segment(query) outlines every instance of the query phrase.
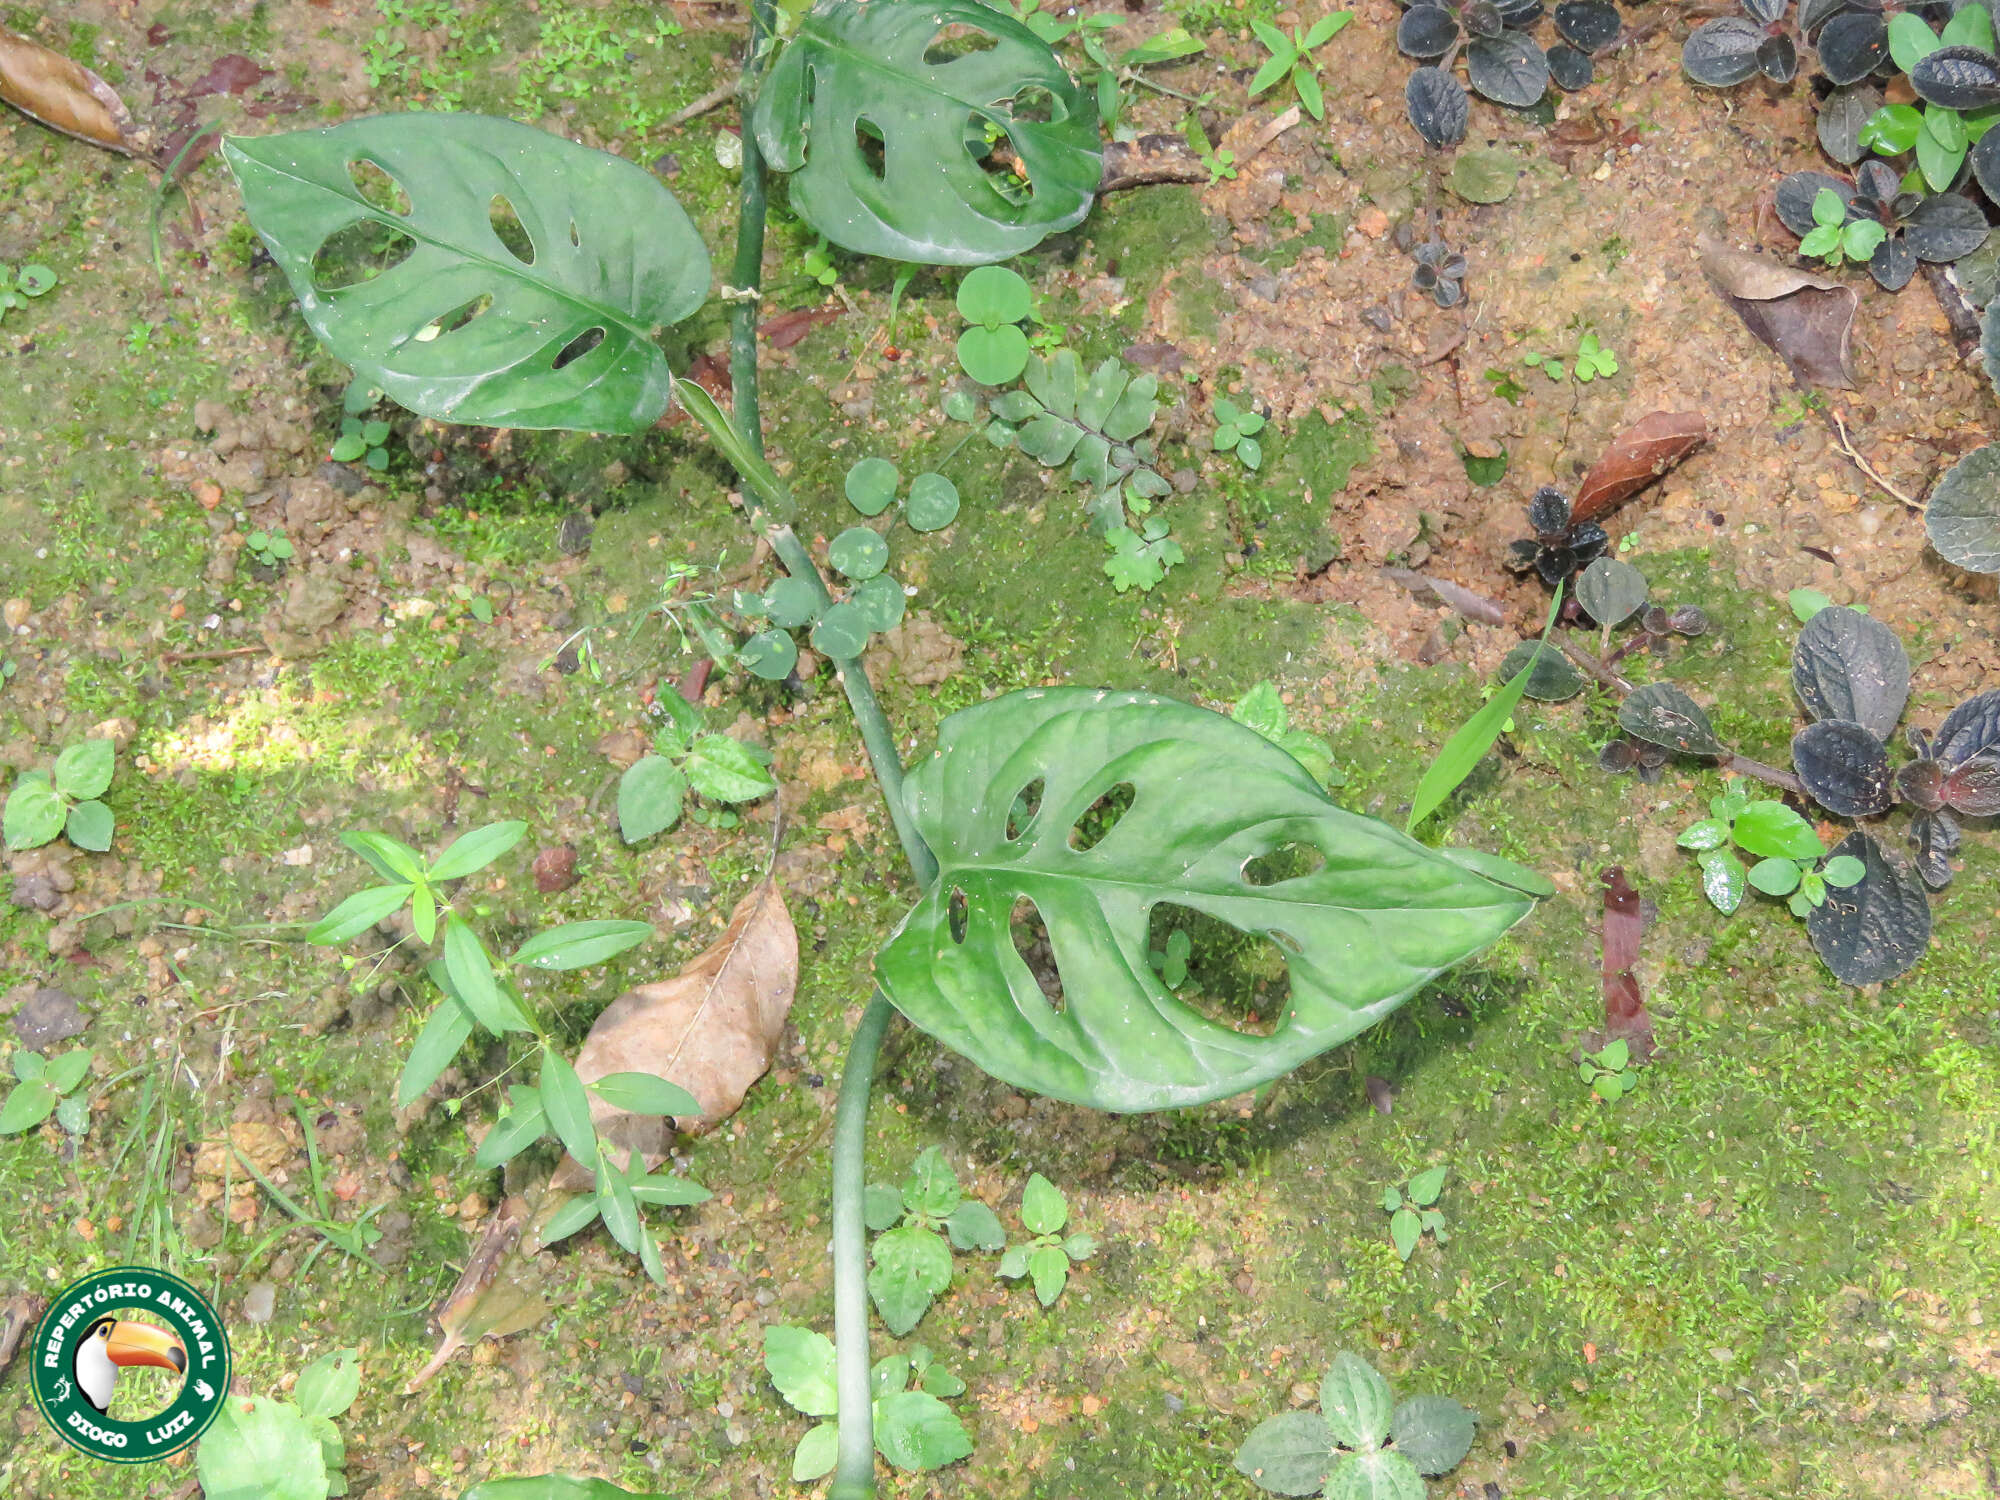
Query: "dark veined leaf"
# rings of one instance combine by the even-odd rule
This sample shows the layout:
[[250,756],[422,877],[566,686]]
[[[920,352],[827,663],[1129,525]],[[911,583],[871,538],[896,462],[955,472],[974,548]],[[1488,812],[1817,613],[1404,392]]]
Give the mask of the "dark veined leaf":
[[1742,0],[1744,10],[1754,21],[1767,26],[1774,25],[1782,19],[1789,7],[1789,0]]
[[1979,694],[1955,707],[1940,727],[1931,748],[1933,757],[1947,767],[1956,766],[1978,754],[2000,749],[2000,689]]
[[[2000,444],[1988,444],[1972,451],[1945,473],[1932,491],[1925,512],[1926,531],[1932,547],[1950,564],[1973,572],[2000,573]],[[1995,321],[1989,316],[1989,330]]]
[[1519,31],[1508,30],[1496,37],[1475,39],[1466,49],[1468,76],[1473,88],[1488,99],[1517,108],[1528,108],[1539,102],[1549,86],[1549,73],[1546,57],[1538,45]]
[[[1279,1075],[1374,1023],[1435,974],[1487,945],[1528,913],[1537,878],[1522,870],[1519,890],[1486,878],[1378,823],[1336,809],[1292,755],[1227,717],[1148,695],[1063,689],[1019,691],[954,714],[941,726],[937,753],[912,771],[905,793],[915,824],[940,860],[940,878],[877,956],[878,977],[889,996],[910,1020],[1005,1081],[1036,1092],[1113,1111],[1167,1108],[1228,1096]],[[1148,961],[1149,913],[1161,901],[1189,907],[1272,942],[1290,963],[1290,1002],[1273,1033],[1260,1037],[1211,1019],[1169,992]],[[1048,933],[1064,996],[1053,1005],[1011,938],[1011,916],[1018,899],[1033,903]],[[1292,844],[1319,849],[1326,867],[1274,885],[1253,884],[1244,866]],[[1072,843],[1071,830],[1119,786],[1132,787],[1133,803],[1088,849]],[[1008,834],[1017,794],[1040,783],[1040,803],[1026,826]]]
[[1510,682],[1533,662],[1534,668],[1523,691],[1524,696],[1542,701],[1562,701],[1574,696],[1584,688],[1585,680],[1558,647],[1542,641],[1523,641],[1511,649],[1500,665],[1499,674],[1503,682]]
[[1829,174],[1813,171],[1801,171],[1789,174],[1780,181],[1774,196],[1774,205],[1781,220],[1792,233],[1803,238],[1817,227],[1812,210],[1820,192],[1831,191],[1846,205],[1851,204],[1856,190],[1851,183]]
[[1916,270],[1917,258],[1907,239],[1902,234],[1892,234],[1883,238],[1873,251],[1868,262],[1869,271],[1880,286],[1889,291],[1899,290],[1910,281]]
[[1966,46],[1939,47],[1916,63],[1907,73],[1912,89],[1928,103],[1958,110],[1977,109],[2000,103],[2000,61],[1983,49]]
[[1891,773],[1884,745],[1871,732],[1856,722],[1829,718],[1808,726],[1793,737],[1792,754],[1795,768],[1815,802],[1838,816],[1851,818],[1873,816],[1887,810],[1891,803]]
[[1764,37],[1763,29],[1740,16],[1725,16],[1705,23],[1691,32],[1683,46],[1683,68],[1696,83],[1712,87],[1729,87],[1745,81],[1758,71],[1758,49]]
[[1989,200],[2000,202],[2000,131],[1988,131],[1971,147],[1970,160],[1974,177]]
[[1873,617],[1842,605],[1819,610],[1804,626],[1794,647],[1792,681],[1800,700],[1814,720],[1837,719],[1854,721],[1885,743],[1893,733],[1907,700],[1910,676],[1908,656],[1893,631]]
[[1426,3],[1413,6],[1404,13],[1397,30],[1397,45],[1406,55],[1428,61],[1443,57],[1459,39],[1460,30],[1457,18],[1451,11],[1440,5]]
[[1935,263],[1949,263],[1979,248],[1987,240],[1989,228],[1983,212],[1972,200],[1958,193],[1941,193],[1924,200],[1906,217],[1903,236],[1917,259]]
[[1623,29],[1618,9],[1606,0],[1563,0],[1554,9],[1554,26],[1563,39],[1584,53],[1595,53],[1615,42]]
[[1629,695],[1620,706],[1618,718],[1621,727],[1633,737],[1678,752],[1711,756],[1721,754],[1724,748],[1705,713],[1685,692],[1666,683],[1644,685]]
[[1816,118],[1816,131],[1823,150],[1835,161],[1852,167],[1866,152],[1861,140],[1862,129],[1883,105],[1883,94],[1871,85],[1857,84],[1834,89],[1821,103]]
[[1411,124],[1428,144],[1440,150],[1455,146],[1464,139],[1469,119],[1469,98],[1457,79],[1441,69],[1427,66],[1415,70],[1406,84],[1406,111]]
[[[1042,38],[1008,15],[972,0],[821,0],[767,73],[750,117],[758,140],[772,165],[789,173],[790,204],[816,231],[849,250],[905,261],[965,265],[1003,261],[1084,220],[1102,176],[1095,100],[1075,83]],[[990,126],[1005,134],[1028,181],[1026,193],[1003,191],[1002,174],[984,165],[966,141]],[[945,32],[976,36],[992,45],[931,61]]]
[[1589,616],[1601,626],[1615,626],[1624,622],[1645,605],[1649,594],[1648,582],[1637,568],[1614,558],[1600,556],[1586,568],[1576,582],[1576,597]]
[[[666,410],[672,382],[652,327],[679,322],[703,304],[710,284],[709,256],[693,223],[651,173],[620,159],[503,118],[428,112],[379,116],[327,128],[257,138],[225,137],[222,150],[243,192],[250,219],[289,280],[311,330],[362,379],[418,415],[461,423],[616,432],[643,432]],[[320,284],[314,261],[332,236],[358,223],[409,236],[415,245],[406,259],[371,278],[332,290]],[[395,180],[411,203],[407,215],[374,205],[359,187],[350,167],[369,162]],[[531,248],[517,254],[494,228],[495,205],[509,205]]]
[[1793,40],[1786,34],[1765,37],[1758,47],[1756,56],[1759,70],[1773,82],[1788,83],[1796,76],[1798,68],[1798,54]]
[[1823,72],[1836,85],[1856,84],[1868,77],[1888,54],[1887,24],[1879,11],[1847,11],[1834,17],[1819,30],[1815,43]]
[[1955,768],[1945,779],[1942,789],[1942,800],[1952,809],[1967,816],[1988,817],[2000,814],[2000,755],[1989,753],[1974,758]]
[[1802,0],[1800,11],[1800,30],[1809,42],[1815,43],[1822,28],[1836,16],[1867,8],[1873,0]]
[[1863,860],[1867,874],[1851,888],[1829,890],[1827,903],[1809,912],[1806,925],[1815,950],[1838,979],[1853,985],[1879,984],[1910,970],[1922,956],[1930,941],[1932,919],[1925,887],[1915,871],[1900,856],[1885,850],[1867,832],[1853,831],[1831,853]]
[[1588,55],[1566,43],[1558,43],[1547,50],[1547,60],[1551,78],[1559,88],[1566,92],[1575,92],[1589,86],[1594,79],[1594,64]]

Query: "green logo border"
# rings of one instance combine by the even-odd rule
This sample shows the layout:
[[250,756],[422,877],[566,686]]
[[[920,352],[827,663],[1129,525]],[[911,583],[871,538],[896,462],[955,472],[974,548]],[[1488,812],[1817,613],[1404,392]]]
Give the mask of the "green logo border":
[[[127,1464],[155,1463],[191,1446],[215,1420],[229,1396],[232,1356],[224,1324],[211,1301],[184,1279],[153,1267],[126,1265],[98,1271],[71,1282],[51,1299],[25,1352],[35,1406],[59,1438],[76,1451],[103,1462]],[[189,1365],[177,1395],[162,1411],[139,1421],[119,1421],[100,1414],[73,1388],[61,1399],[54,1388],[59,1380],[67,1385],[77,1339],[94,1322],[97,1311],[141,1308],[170,1327],[188,1351]],[[148,1295],[114,1295],[87,1309],[65,1329],[59,1326],[63,1315],[103,1287],[135,1283],[148,1288]],[[78,1412],[95,1428],[127,1438],[129,1450],[98,1443],[68,1424],[71,1412]],[[159,1299],[163,1292],[174,1296],[205,1323],[212,1347],[205,1357],[201,1351],[202,1337],[186,1312]],[[148,1431],[186,1416],[169,1441],[147,1443]],[[193,1387],[197,1376],[207,1382],[214,1395],[205,1403]],[[48,1347],[52,1337],[60,1341],[51,1366]]]

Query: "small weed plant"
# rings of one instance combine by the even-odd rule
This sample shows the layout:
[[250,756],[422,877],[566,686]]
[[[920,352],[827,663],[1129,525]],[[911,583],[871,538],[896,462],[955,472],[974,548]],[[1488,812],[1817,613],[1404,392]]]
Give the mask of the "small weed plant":
[[53,1114],[68,1137],[80,1138],[88,1132],[90,1121],[90,1097],[80,1090],[89,1076],[93,1053],[88,1049],[76,1048],[52,1059],[24,1048],[15,1052],[10,1062],[16,1082],[0,1105],[0,1135],[18,1134],[39,1126]]
[[627,844],[636,844],[676,826],[691,794],[726,809],[760,800],[777,789],[767,754],[758,747],[706,729],[703,711],[663,683],[654,707],[662,714],[652,752],[635,761],[620,777],[616,811],[621,836]]
[[1039,1172],[1031,1176],[1023,1192],[1020,1214],[1022,1225],[1032,1238],[1025,1243],[1008,1246],[996,1272],[1001,1279],[1029,1279],[1043,1308],[1052,1305],[1065,1289],[1072,1265],[1089,1258],[1097,1250],[1095,1238],[1082,1232],[1063,1236],[1070,1212],[1065,1195]]
[[1318,1411],[1289,1411],[1268,1419],[1254,1429],[1236,1456],[1235,1467],[1262,1490],[1284,1496],[1326,1496],[1330,1500],[1423,1500],[1425,1476],[1442,1476],[1463,1461],[1476,1435],[1475,1414],[1454,1399],[1431,1394],[1396,1402],[1387,1381],[1360,1356],[1343,1352],[1336,1357],[1320,1382]]
[[288,1399],[231,1395],[196,1447],[194,1468],[204,1500],[323,1500],[348,1494],[345,1441],[336,1424],[358,1396],[361,1377],[358,1349],[344,1349],[328,1354],[299,1372]]
[[1391,1185],[1384,1190],[1381,1208],[1390,1215],[1389,1234],[1400,1259],[1409,1260],[1422,1236],[1429,1232],[1440,1245],[1448,1242],[1444,1216],[1436,1207],[1449,1170],[1448,1166],[1437,1166],[1415,1175],[1402,1185]]
[[61,751],[51,771],[31,770],[20,774],[0,812],[0,834],[9,850],[16,851],[42,847],[65,835],[75,847],[94,852],[109,851],[115,830],[114,814],[102,800],[115,775],[115,748],[109,740],[86,740]]
[[58,279],[55,273],[44,265],[29,263],[16,268],[0,264],[0,321],[13,311],[26,308],[30,301],[42,297],[57,285]]

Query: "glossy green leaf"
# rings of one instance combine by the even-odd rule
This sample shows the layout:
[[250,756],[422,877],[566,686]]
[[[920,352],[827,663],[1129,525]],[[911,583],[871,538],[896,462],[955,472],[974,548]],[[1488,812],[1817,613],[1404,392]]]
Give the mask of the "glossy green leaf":
[[816,1424],[799,1442],[794,1453],[791,1476],[796,1483],[808,1483],[831,1473],[838,1463],[838,1428],[836,1423],[829,1421]]
[[[764,79],[749,120],[769,162],[789,177],[790,206],[816,231],[849,250],[905,261],[968,265],[1007,260],[1084,220],[1102,176],[1097,110],[1042,39],[1006,13],[971,0],[872,0],[865,5],[823,0],[805,18]],[[1006,135],[1032,190],[1006,192],[1007,179],[974,157],[966,141],[990,127]],[[978,33],[994,45],[930,61],[935,40],[947,26]],[[863,128],[880,138],[879,158],[862,143]]]
[[1741,860],[1727,849],[1718,848],[1701,853],[1700,860],[1704,893],[1717,910],[1726,915],[1733,914],[1740,906],[1747,891],[1747,871]]
[[652,937],[654,930],[649,923],[626,920],[595,920],[561,925],[534,935],[516,950],[510,962],[540,970],[555,971],[571,970],[602,963]]
[[866,580],[855,588],[846,603],[855,613],[861,625],[871,634],[892,630],[902,622],[907,608],[907,599],[902,585],[890,575],[885,573]]
[[594,1223],[599,1217],[599,1201],[594,1195],[584,1194],[572,1199],[553,1215],[540,1231],[539,1242],[544,1247],[560,1242]]
[[782,680],[791,674],[798,662],[798,646],[786,629],[772,629],[757,633],[745,641],[738,651],[738,659],[749,672],[764,680]]
[[69,799],[82,800],[96,799],[109,787],[115,768],[114,748],[110,740],[86,740],[62,750],[55,763],[53,779],[56,789]]
[[490,824],[471,830],[454,841],[429,869],[429,878],[434,881],[443,881],[467,876],[488,865],[515,846],[526,833],[528,826],[525,821],[506,821]]
[[47,1061],[43,1077],[46,1082],[60,1093],[67,1094],[75,1090],[88,1073],[93,1054],[89,1049],[75,1048],[70,1051]]
[[632,1180],[633,1195],[639,1202],[661,1206],[692,1206],[708,1201],[713,1195],[705,1187],[691,1179],[671,1174],[652,1174]]
[[830,607],[814,628],[810,638],[814,648],[837,661],[858,658],[866,646],[869,635],[868,612],[852,601],[845,601]]
[[[940,860],[941,877],[878,955],[878,978],[903,1014],[1001,1079],[1022,1088],[1115,1111],[1194,1105],[1255,1087],[1371,1026],[1437,973],[1489,944],[1533,909],[1529,897],[1373,821],[1337,809],[1294,757],[1226,717],[1152,695],[1037,688],[1009,694],[950,716],[940,728],[938,752],[914,768],[904,790],[916,826]],[[1276,943],[1289,961],[1292,1003],[1270,1037],[1252,1036],[1210,1020],[1174,997],[1148,962],[1148,913],[1162,900],[1190,907]],[[1033,901],[1048,930],[1067,1000],[1053,1009],[1010,937],[1016,899]],[[1319,849],[1327,867],[1274,886],[1251,884],[1244,865],[1296,842]],[[1070,829],[1100,797],[1123,783],[1134,787],[1135,803],[1088,851],[1071,846]],[[1006,825],[1017,794],[1038,781],[1044,784],[1036,817],[1012,839]]]
[[1766,858],[1751,866],[1748,872],[1749,884],[1756,889],[1773,896],[1786,896],[1796,890],[1800,883],[1800,870],[1795,860],[1783,858]]
[[538,1089],[517,1087],[512,1093],[512,1108],[500,1116],[482,1139],[474,1157],[475,1165],[484,1171],[504,1165],[541,1138],[548,1130],[548,1122]]
[[960,365],[971,378],[983,385],[1000,386],[1020,377],[1029,362],[1030,345],[1024,332],[1012,324],[993,329],[977,326],[965,329],[957,341],[956,352]]
[[[859,461],[850,467],[844,481],[844,493],[854,508],[868,517],[877,515],[894,503],[900,480],[899,474],[894,464],[884,458],[870,457]],[[788,622],[794,624],[806,623],[801,620]]]
[[350,831],[340,835],[340,843],[359,856],[384,879],[393,883],[415,882],[425,878],[426,865],[417,851],[389,836],[369,831]]
[[933,532],[950,525],[957,517],[960,507],[960,497],[956,486],[941,474],[923,473],[913,478],[904,514],[910,526],[920,532]]
[[1865,861],[1851,855],[1839,855],[1827,861],[1820,873],[1826,883],[1837,888],[1846,888],[1857,884],[1867,873]]
[[501,988],[493,972],[492,961],[480,940],[464,920],[454,915],[445,923],[444,964],[455,994],[479,1024],[495,1035],[511,1030],[528,1031],[534,1030],[511,997]]
[[[440,112],[381,115],[326,128],[256,138],[226,137],[221,148],[243,192],[250,219],[285,274],[315,335],[360,377],[412,412],[440,420],[514,427],[638,433],[650,427],[668,405],[673,381],[652,329],[681,321],[707,300],[710,262],[698,230],[654,175],[631,163],[510,120]],[[415,245],[406,259],[373,277],[333,290],[319,286],[313,262],[331,235],[358,223],[408,235]],[[412,205],[406,216],[370,203],[349,170],[365,160],[395,179]],[[494,227],[496,199],[509,204],[532,246],[527,260],[508,247]],[[491,303],[460,325],[456,317],[489,297]]]
[[1774,798],[1750,803],[1734,820],[1733,832],[1736,843],[1751,854],[1792,859],[1818,858],[1827,852],[1810,822],[1786,804]]
[[1070,1263],[1069,1258],[1060,1246],[1046,1245],[1033,1248],[1028,1255],[1028,1269],[1039,1303],[1045,1307],[1052,1305],[1058,1298],[1066,1286]]
[[1677,840],[1678,847],[1699,851],[1717,848],[1726,844],[1730,836],[1729,824],[1718,818],[1712,818],[1695,823],[1681,833]]
[[0,1135],[15,1134],[41,1124],[55,1109],[60,1099],[59,1093],[43,1080],[36,1079],[19,1083],[7,1096],[4,1104],[0,1104]]
[[598,1166],[598,1153],[586,1090],[570,1062],[552,1048],[543,1047],[540,1086],[542,1102],[550,1122],[566,1151],[584,1168],[595,1171]]
[[[1477,712],[1455,731],[1421,778],[1412,799],[1405,831],[1412,831],[1466,779],[1498,739],[1527,690],[1537,670],[1539,651]],[[1544,634],[1545,639],[1553,624],[1563,596],[1558,587]]]
[[833,539],[828,548],[828,561],[832,567],[851,580],[858,582],[879,575],[887,564],[889,553],[887,544],[877,532],[865,526],[854,526],[843,531]]
[[968,322],[990,328],[1022,322],[1032,314],[1032,294],[1028,283],[1016,272],[1003,266],[989,265],[970,270],[961,280],[955,299],[957,309]]
[[399,909],[411,896],[416,887],[409,885],[369,887],[348,897],[307,931],[306,941],[320,945],[335,945],[343,943],[373,927]]
[[38,775],[24,775],[15,783],[0,814],[0,829],[4,830],[5,845],[10,850],[26,850],[47,844],[63,831],[66,818],[65,802],[45,777]]
[[1321,1492],[1335,1457],[1333,1434],[1318,1412],[1292,1410],[1267,1419],[1255,1428],[1236,1455],[1234,1467],[1265,1491],[1286,1496],[1315,1496]]
[[334,1351],[315,1361],[299,1373],[292,1392],[292,1400],[308,1418],[334,1419],[344,1414],[358,1396],[362,1373],[358,1349],[348,1348]]

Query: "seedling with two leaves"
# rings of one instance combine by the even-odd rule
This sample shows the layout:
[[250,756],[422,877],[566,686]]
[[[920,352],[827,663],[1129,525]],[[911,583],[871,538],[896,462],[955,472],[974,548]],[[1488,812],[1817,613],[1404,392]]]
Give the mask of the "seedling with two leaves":
[[1595,332],[1586,332],[1580,336],[1577,349],[1569,366],[1556,355],[1532,351],[1523,352],[1520,363],[1529,368],[1538,369],[1552,381],[1560,383],[1572,374],[1577,382],[1585,384],[1618,373],[1620,367],[1614,352],[1603,345]]
[[252,532],[245,538],[245,549],[256,564],[268,570],[276,570],[295,555],[295,546],[280,530],[265,531],[260,529]]
[[[961,1422],[943,1401],[965,1393],[965,1383],[936,1362],[928,1348],[919,1344],[874,1362],[870,1374],[875,1448],[892,1467],[911,1472],[939,1469],[969,1455],[974,1447]],[[804,1328],[779,1325],[765,1328],[765,1370],[783,1399],[802,1414],[819,1420],[794,1449],[792,1479],[809,1484],[832,1471],[837,1461],[839,1408],[834,1344],[824,1335]]]
[[383,393],[356,376],[343,393],[343,415],[340,432],[330,451],[330,457],[337,462],[364,460],[367,468],[376,472],[385,471],[388,463],[387,443],[391,434],[390,424],[384,420],[368,417],[367,413],[381,401]]
[[633,763],[621,776],[616,806],[622,840],[630,845],[672,828],[679,820],[691,792],[713,803],[734,806],[756,801],[771,793],[777,785],[768,764],[768,752],[720,733],[706,732],[703,711],[663,683],[655,705],[664,718],[655,735],[654,750]]
[[952,1281],[952,1250],[994,1252],[1005,1248],[1005,1232],[990,1206],[963,1196],[956,1174],[935,1145],[918,1154],[903,1188],[869,1185],[863,1202],[867,1227],[877,1233],[867,1285],[877,1310],[892,1333],[900,1336],[911,1331]]
[[1384,1192],[1381,1208],[1390,1215],[1390,1238],[1400,1258],[1409,1260],[1423,1234],[1429,1231],[1440,1245],[1448,1243],[1444,1217],[1435,1207],[1448,1172],[1448,1166],[1436,1166],[1416,1175],[1400,1187],[1391,1184]]
[[94,852],[108,852],[115,829],[114,815],[101,798],[110,785],[115,772],[115,748],[110,740],[86,740],[62,750],[51,771],[31,770],[21,773],[0,811],[0,832],[9,851],[38,848],[65,834],[75,847]]
[[1070,1213],[1065,1195],[1038,1172],[1031,1176],[1023,1192],[1020,1214],[1023,1226],[1033,1238],[1028,1243],[1007,1247],[996,1274],[1004,1279],[1030,1278],[1041,1306],[1050,1306],[1061,1294],[1067,1283],[1072,1263],[1087,1259],[1097,1250],[1095,1238],[1083,1232],[1062,1236]]
[[[902,518],[916,531],[926,533],[941,530],[955,521],[961,505],[957,487],[941,473],[923,472],[912,478],[907,496],[901,503]],[[866,458],[851,466],[844,481],[844,492],[851,505],[864,516],[876,517],[896,504],[902,477],[893,463],[883,458]]]
[[74,1139],[87,1134],[90,1122],[89,1095],[78,1091],[88,1076],[94,1053],[82,1047],[52,1058],[24,1049],[14,1052],[11,1064],[16,1083],[0,1106],[0,1135],[11,1135],[33,1129],[54,1114],[61,1128]]
[[1445,1474],[1463,1461],[1477,1432],[1474,1413],[1452,1398],[1425,1394],[1396,1403],[1387,1381],[1361,1357],[1343,1351],[1324,1374],[1319,1391],[1319,1411],[1289,1411],[1265,1420],[1253,1431],[1236,1456],[1235,1467],[1263,1490],[1285,1496],[1327,1496],[1331,1500],[1423,1500],[1425,1477]]
[[1353,11],[1330,12],[1302,31],[1295,26],[1290,35],[1268,22],[1253,19],[1249,22],[1254,33],[1270,55],[1252,78],[1248,96],[1254,99],[1289,76],[1302,106],[1315,121],[1324,120],[1324,99],[1313,52],[1330,40],[1353,20]]

